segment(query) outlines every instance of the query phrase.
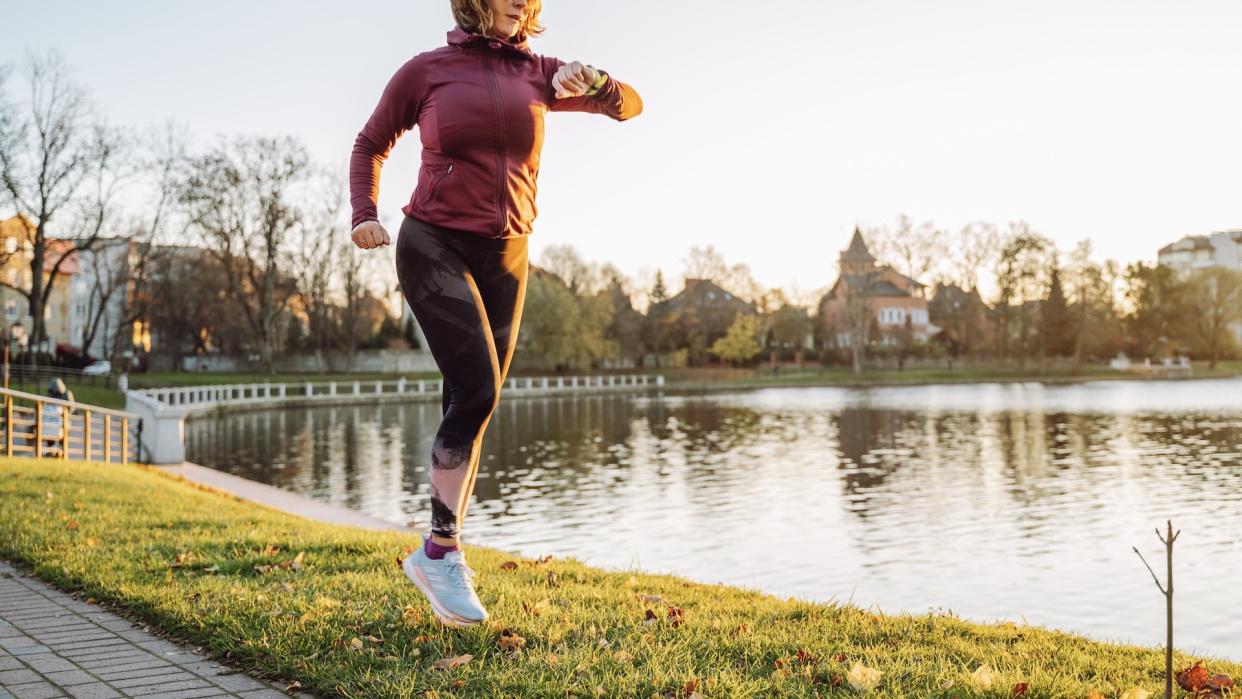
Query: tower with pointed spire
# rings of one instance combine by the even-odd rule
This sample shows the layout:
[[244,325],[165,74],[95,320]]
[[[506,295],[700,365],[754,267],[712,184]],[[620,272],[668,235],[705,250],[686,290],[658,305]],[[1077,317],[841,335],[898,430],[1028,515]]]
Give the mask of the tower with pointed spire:
[[925,342],[940,329],[930,322],[923,284],[898,272],[890,266],[880,264],[870,251],[859,228],[855,227],[847,248],[838,257],[840,274],[830,291],[824,295],[819,304],[820,316],[826,326],[824,336],[829,347],[846,347],[850,345],[851,330],[847,321],[849,315],[847,298],[865,298],[865,306],[871,319],[866,343],[881,346],[899,346],[913,342]]
[[869,250],[858,227],[856,225],[848,248],[840,253],[839,260],[842,272],[849,274],[858,274],[874,266],[876,260]]

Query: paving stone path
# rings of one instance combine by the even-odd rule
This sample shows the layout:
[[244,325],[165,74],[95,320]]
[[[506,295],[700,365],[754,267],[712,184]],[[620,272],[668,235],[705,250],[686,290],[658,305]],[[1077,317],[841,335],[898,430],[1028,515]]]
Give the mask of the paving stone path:
[[6,563],[0,560],[0,699],[45,699],[55,697],[72,697],[76,699],[109,699],[114,697],[175,698],[210,697],[244,697],[250,699],[283,699],[292,695],[213,661],[203,655],[147,633],[124,618],[85,603],[23,575]]

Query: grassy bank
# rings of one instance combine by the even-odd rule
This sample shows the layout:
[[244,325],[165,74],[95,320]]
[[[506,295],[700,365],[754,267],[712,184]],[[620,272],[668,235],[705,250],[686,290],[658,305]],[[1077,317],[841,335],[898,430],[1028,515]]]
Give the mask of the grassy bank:
[[[800,697],[857,695],[847,676],[856,663],[881,672],[869,697],[1011,697],[1014,684],[1027,683],[1026,697],[1086,697],[1091,690],[1111,698],[1136,685],[1155,693],[1162,685],[1163,654],[1158,650],[1107,644],[1037,627],[974,624],[946,615],[879,615],[852,606],[779,599],[739,588],[697,584],[675,577],[593,569],[572,560],[528,561],[481,547],[467,547],[482,599],[493,615],[487,624],[460,631],[435,624],[419,592],[401,576],[395,560],[415,538],[314,523],[236,500],[143,468],[0,459],[0,556],[31,567],[39,577],[109,604],[260,674],[295,682],[324,696],[371,697],[689,697]],[[1242,676],[1242,664],[1210,661],[1212,671]],[[466,655],[472,658],[458,667],[437,670],[436,663]],[[985,665],[990,668],[991,683],[974,680]],[[1179,667],[1194,660],[1178,655]]]

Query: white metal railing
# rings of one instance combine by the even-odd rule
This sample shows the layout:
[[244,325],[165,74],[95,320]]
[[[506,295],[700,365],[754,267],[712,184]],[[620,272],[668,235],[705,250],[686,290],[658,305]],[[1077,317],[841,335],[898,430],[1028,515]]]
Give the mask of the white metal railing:
[[6,456],[43,457],[125,463],[135,460],[139,443],[133,431],[138,430],[141,424],[136,414],[7,389],[0,388],[3,399],[3,415],[0,419],[0,436]]
[[[235,405],[282,401],[338,400],[350,397],[440,395],[443,390],[443,380],[409,380],[402,378],[388,381],[350,381],[236,384],[174,387],[133,390],[128,392],[169,407],[204,408],[225,405]],[[570,392],[578,390],[619,390],[664,386],[664,377],[660,375],[592,375],[594,376],[516,377],[507,379],[502,390],[508,394],[536,393],[540,394]]]

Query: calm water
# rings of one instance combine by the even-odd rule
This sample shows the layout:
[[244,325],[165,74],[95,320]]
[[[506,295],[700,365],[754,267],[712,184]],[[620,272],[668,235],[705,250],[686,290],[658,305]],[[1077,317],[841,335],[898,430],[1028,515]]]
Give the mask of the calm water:
[[[465,529],[467,541],[535,556],[549,553],[603,567],[677,573],[702,581],[743,585],[785,596],[852,602],[887,612],[948,611],[979,622],[1008,619],[1081,632],[1096,638],[1158,646],[1164,637],[1163,599],[1132,547],[1136,545],[1159,572],[1164,551],[1153,529],[1171,518],[1182,533],[1176,544],[1176,639],[1180,650],[1242,659],[1242,381],[1102,382],[1063,387],[1022,384],[868,389],[792,388],[695,396],[601,396],[504,400],[492,421]],[[426,461],[439,417],[439,404],[299,409],[190,420],[187,430],[189,459],[391,520],[426,526],[429,516]]]

